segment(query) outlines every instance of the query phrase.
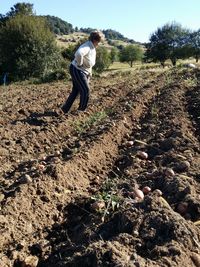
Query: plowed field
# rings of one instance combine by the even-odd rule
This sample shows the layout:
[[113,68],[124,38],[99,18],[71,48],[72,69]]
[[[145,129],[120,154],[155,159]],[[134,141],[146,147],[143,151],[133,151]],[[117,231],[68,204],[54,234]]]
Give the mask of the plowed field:
[[86,113],[76,113],[77,101],[68,115],[62,115],[58,111],[70,90],[71,82],[36,85],[11,85],[0,88],[0,132],[1,136],[0,149],[0,202],[1,206],[0,225],[0,267],[104,267],[108,266],[129,267],[200,267],[200,261],[200,89],[199,80],[200,74],[198,70],[181,69],[135,70],[130,73],[117,73],[103,78],[92,78],[90,103]]

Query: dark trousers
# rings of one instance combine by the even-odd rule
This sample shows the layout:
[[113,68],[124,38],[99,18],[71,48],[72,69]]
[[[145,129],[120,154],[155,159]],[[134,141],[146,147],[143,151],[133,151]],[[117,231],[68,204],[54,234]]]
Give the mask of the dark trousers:
[[70,68],[70,73],[72,80],[73,85],[72,90],[70,94],[62,108],[62,110],[66,113],[69,111],[78,94],[80,94],[80,101],[78,110],[84,111],[87,107],[89,98],[89,91],[88,76],[82,71],[78,69],[73,65],[71,63]]

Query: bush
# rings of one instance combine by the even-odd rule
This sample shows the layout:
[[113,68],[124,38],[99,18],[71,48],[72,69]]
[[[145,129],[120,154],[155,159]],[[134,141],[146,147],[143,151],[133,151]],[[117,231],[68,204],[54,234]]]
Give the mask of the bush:
[[127,45],[127,46],[123,48],[120,52],[119,57],[120,55],[120,61],[123,62],[127,62],[131,67],[133,66],[133,62],[139,60],[141,61],[143,56],[143,51],[141,47],[142,46],[136,45]]
[[53,71],[58,68],[61,60],[61,56],[56,46],[55,37],[50,31],[44,18],[33,16],[18,15],[6,21],[5,25],[0,28],[0,67],[3,72],[8,72],[10,77],[14,80],[24,80],[30,77],[41,77],[46,75],[49,71]]
[[59,69],[61,70],[56,70],[47,74],[42,78],[42,82],[48,82],[46,83],[60,80],[65,80],[63,79],[69,80],[70,78],[69,72],[63,69]]
[[110,54],[106,48],[104,47],[98,47],[97,50],[96,63],[94,67],[94,71],[98,73],[101,73],[102,72],[110,66],[111,62]]

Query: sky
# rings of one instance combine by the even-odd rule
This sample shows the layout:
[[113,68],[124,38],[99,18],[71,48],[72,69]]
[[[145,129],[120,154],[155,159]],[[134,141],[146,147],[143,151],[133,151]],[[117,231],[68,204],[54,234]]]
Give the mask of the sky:
[[125,37],[132,39],[138,42],[148,42],[150,35],[156,31],[158,27],[161,27],[167,23],[176,22],[189,29],[194,31],[200,29],[200,0],[31,0],[0,0],[0,14],[6,14],[16,3],[23,2],[33,4],[33,9],[37,15],[50,15],[58,17],[63,20],[71,23],[73,27],[84,28],[94,28],[98,30],[102,30],[111,29],[121,33]]

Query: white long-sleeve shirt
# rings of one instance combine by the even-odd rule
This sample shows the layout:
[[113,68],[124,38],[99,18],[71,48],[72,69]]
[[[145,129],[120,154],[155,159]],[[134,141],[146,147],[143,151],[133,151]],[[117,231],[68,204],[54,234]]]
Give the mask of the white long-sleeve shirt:
[[81,45],[78,49],[75,54],[75,57],[72,63],[75,67],[81,70],[88,75],[92,75],[92,68],[95,64],[96,60],[96,51],[95,47],[91,41],[87,41]]

